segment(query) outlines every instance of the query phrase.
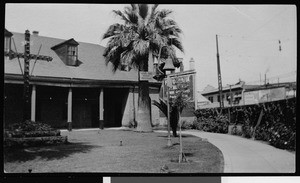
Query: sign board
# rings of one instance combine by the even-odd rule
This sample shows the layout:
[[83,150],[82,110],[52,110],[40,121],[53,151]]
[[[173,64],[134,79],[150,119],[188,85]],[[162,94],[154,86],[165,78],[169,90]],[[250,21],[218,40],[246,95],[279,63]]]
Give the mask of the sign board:
[[253,91],[248,91],[244,92],[244,96],[245,104],[254,104],[266,102],[271,101],[281,100],[286,98],[286,94],[284,86],[279,88],[276,88],[268,89]]
[[[183,72],[181,73],[171,74],[169,77],[169,82],[164,82],[164,88],[165,88],[168,86],[169,86],[169,94],[170,98],[175,98],[177,93],[182,92],[183,92],[183,95],[184,99],[190,102],[195,102],[195,72],[187,73]],[[166,94],[166,89],[165,89],[164,89],[163,96],[164,99],[167,95]]]
[[153,73],[152,72],[148,72],[141,71],[139,72],[140,74],[139,78],[140,76],[140,81],[148,81],[152,79],[153,77]]

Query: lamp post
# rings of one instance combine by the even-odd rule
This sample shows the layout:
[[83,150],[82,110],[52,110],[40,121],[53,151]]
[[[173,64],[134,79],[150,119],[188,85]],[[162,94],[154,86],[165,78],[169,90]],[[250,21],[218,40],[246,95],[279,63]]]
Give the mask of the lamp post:
[[170,78],[171,80],[170,76],[168,76],[171,72],[171,71],[175,70],[175,68],[173,64],[172,59],[168,57],[165,62],[164,68],[162,69],[166,72],[167,84],[167,128],[168,132],[167,145],[168,147],[172,146],[172,144],[170,134],[170,112],[169,95],[169,88],[171,84]]

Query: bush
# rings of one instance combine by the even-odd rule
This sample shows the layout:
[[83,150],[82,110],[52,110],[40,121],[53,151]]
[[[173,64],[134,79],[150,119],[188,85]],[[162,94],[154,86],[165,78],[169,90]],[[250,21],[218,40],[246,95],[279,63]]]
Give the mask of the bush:
[[12,131],[16,130],[21,131],[48,131],[53,130],[50,125],[43,123],[37,122],[26,120],[25,122],[15,123],[9,126],[8,129],[8,130],[12,130]]
[[188,122],[184,120],[183,119],[181,126],[182,129],[194,129],[194,125],[192,121],[192,123],[190,122]]
[[197,110],[196,109],[195,114],[197,118],[198,119],[193,122],[193,128],[200,130],[207,131],[205,132],[222,133],[228,133],[228,126],[229,122],[228,117],[227,115],[222,115],[215,109],[206,109],[204,110]]
[[4,134],[6,138],[7,137],[12,137],[16,138],[25,137],[34,137],[53,136],[60,136],[60,131],[58,130],[53,129],[50,125],[38,122],[35,122],[27,120],[28,121],[13,124],[8,127],[8,129],[6,129]]
[[[235,133],[235,135],[240,135],[246,138],[250,138],[255,134],[255,139],[260,140],[266,141],[275,147],[284,149],[295,150],[296,146],[295,140],[296,136],[296,98],[292,98],[290,99],[277,101],[258,104],[245,106],[239,106],[230,108],[231,118],[230,124],[235,125],[242,124],[242,133]],[[194,128],[201,130],[221,133],[225,131],[221,129],[228,126],[225,119],[230,115],[223,113],[219,116],[219,108],[213,109],[199,109],[194,112],[198,120],[194,122]],[[261,111],[263,111],[263,115],[260,124],[257,124]],[[225,107],[222,112],[227,111]],[[218,117],[223,119],[218,121]]]

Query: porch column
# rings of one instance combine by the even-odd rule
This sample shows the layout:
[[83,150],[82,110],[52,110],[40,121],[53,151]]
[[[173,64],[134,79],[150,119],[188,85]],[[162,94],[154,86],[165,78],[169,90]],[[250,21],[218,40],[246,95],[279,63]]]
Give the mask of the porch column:
[[36,117],[35,119],[36,115],[36,85],[32,85],[31,101],[31,121],[35,121]]
[[104,128],[104,102],[103,97],[104,99],[103,94],[103,88],[100,89],[99,100],[99,128],[102,129]]
[[68,97],[68,116],[67,116],[68,130],[71,131],[72,129],[72,88],[69,88]]

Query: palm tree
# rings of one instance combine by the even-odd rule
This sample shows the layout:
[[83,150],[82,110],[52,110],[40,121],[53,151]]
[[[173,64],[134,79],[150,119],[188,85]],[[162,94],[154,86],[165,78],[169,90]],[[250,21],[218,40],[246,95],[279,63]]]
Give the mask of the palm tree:
[[[171,10],[157,10],[158,5],[156,4],[151,6],[146,4],[131,4],[131,6],[125,7],[123,12],[119,10],[113,10],[113,13],[120,17],[124,24],[116,23],[111,25],[103,36],[103,39],[109,39],[108,43],[103,55],[107,65],[110,61],[113,66],[113,73],[122,65],[128,65],[133,68],[138,69],[139,72],[142,71],[148,72],[148,65],[152,63],[153,57],[158,57],[158,53],[163,58],[170,56],[174,62],[178,62],[176,58],[174,46],[183,52],[183,48],[180,40],[179,39],[179,34],[182,33],[176,22],[168,17],[172,12]],[[137,131],[146,132],[152,132],[151,119],[151,113],[150,109],[151,105],[149,94],[149,81],[139,81],[139,94],[138,101],[137,124]],[[173,34],[173,38],[169,37]]]

